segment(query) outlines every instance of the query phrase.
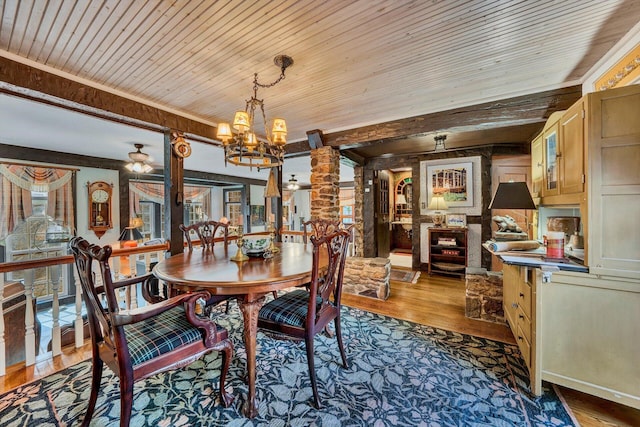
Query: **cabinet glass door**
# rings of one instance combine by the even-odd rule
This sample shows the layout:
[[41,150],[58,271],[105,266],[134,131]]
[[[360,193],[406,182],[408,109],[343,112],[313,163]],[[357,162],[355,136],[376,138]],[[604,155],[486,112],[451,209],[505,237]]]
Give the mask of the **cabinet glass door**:
[[558,184],[558,176],[557,153],[557,133],[554,132],[545,137],[546,183],[546,190],[553,190],[557,188]]

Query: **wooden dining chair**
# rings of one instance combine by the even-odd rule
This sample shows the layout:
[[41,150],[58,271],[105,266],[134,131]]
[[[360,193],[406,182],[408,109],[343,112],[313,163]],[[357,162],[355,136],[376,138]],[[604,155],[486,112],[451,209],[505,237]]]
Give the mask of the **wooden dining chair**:
[[265,304],[259,312],[258,329],[275,338],[304,339],[315,407],[319,409],[321,404],[317,389],[317,384],[314,363],[314,336],[321,331],[333,320],[339,349],[344,367],[349,368],[341,334],[340,319],[341,295],[346,255],[351,233],[349,229],[341,229],[321,237],[311,236],[310,239],[313,246],[313,260],[311,280],[308,290],[298,288],[279,297]]
[[[70,244],[82,289],[82,295],[87,311],[91,336],[92,356],[92,383],[88,404],[82,426],[88,426],[94,413],[102,376],[104,363],[118,376],[120,385],[120,426],[129,426],[133,401],[133,383],[164,371],[186,366],[210,351],[220,351],[222,355],[219,390],[220,402],[227,408],[234,398],[225,391],[225,382],[233,352],[233,347],[226,330],[210,319],[197,315],[199,300],[209,298],[209,292],[197,292],[175,296],[161,302],[131,310],[121,306],[116,295],[119,291],[136,285],[151,278],[150,274],[134,277],[120,281],[113,281],[109,261],[112,251],[111,245],[102,247],[90,243],[81,237],[74,237]],[[99,267],[101,283],[96,283],[93,266],[96,262]]]
[[212,250],[215,244],[215,240],[218,236],[218,232],[220,229],[225,249],[228,245],[229,229],[228,223],[224,223],[212,220],[197,222],[186,227],[183,223],[178,226],[183,233],[189,250],[193,250],[192,234],[195,234],[200,242],[203,250]]
[[308,239],[309,235],[318,237],[326,235],[334,232],[342,228],[342,223],[339,219],[337,221],[325,219],[311,219],[313,220],[306,221],[302,223],[303,229],[303,243],[308,243]]

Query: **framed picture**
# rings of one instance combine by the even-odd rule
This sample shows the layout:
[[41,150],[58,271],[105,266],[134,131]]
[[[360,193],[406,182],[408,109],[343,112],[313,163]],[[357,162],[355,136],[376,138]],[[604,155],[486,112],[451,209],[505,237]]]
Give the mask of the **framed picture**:
[[[441,192],[447,206],[445,213],[457,213],[475,216],[483,215],[482,174],[483,167],[481,156],[470,156],[472,157],[449,158],[433,160],[425,160],[420,162],[420,176],[419,180],[420,196],[419,203],[420,215],[433,215],[434,210],[428,208],[434,194],[434,188]],[[448,178],[445,172],[436,171],[459,171],[465,178],[467,182],[457,182],[452,177]],[[443,176],[442,180],[438,180],[439,175]]]
[[466,226],[466,215],[464,214],[447,214],[446,217],[446,227],[453,228],[467,227]]
[[473,162],[464,162],[436,165],[429,165],[427,168],[427,200],[430,201],[434,195],[442,195],[448,207],[465,207],[474,205],[473,194]]

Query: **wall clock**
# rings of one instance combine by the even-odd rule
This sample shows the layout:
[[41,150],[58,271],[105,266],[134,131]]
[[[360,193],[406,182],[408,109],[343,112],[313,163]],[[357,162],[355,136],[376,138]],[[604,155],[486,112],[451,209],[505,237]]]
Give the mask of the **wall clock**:
[[180,158],[185,158],[190,156],[192,151],[190,144],[187,142],[182,138],[178,138],[173,144],[173,149],[176,155]]
[[111,216],[112,216],[112,185],[102,181],[98,181],[91,183],[87,182],[88,192],[89,229],[93,231],[99,239],[105,232],[113,227]]

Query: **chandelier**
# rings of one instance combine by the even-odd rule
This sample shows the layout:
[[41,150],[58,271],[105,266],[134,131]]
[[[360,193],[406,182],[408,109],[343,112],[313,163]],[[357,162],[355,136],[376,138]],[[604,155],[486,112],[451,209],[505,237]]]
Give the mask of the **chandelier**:
[[143,147],[143,144],[133,144],[137,150],[133,152],[129,152],[128,155],[131,161],[125,165],[125,168],[131,172],[138,173],[149,173],[154,169],[147,162],[149,155],[140,151]]
[[[271,132],[268,132],[263,100],[257,98],[257,92],[259,88],[268,88],[274,86],[285,78],[285,70],[293,64],[293,59],[285,54],[274,57],[274,62],[281,70],[280,78],[269,84],[262,84],[258,82],[258,74],[254,72],[253,89],[253,96],[246,101],[245,109],[235,113],[232,126],[237,133],[233,134],[229,123],[218,123],[217,138],[223,142],[225,157],[225,164],[230,163],[236,165],[263,168],[270,168],[283,165],[287,130],[285,120],[281,118],[275,118],[272,125]],[[255,120],[256,108],[260,112],[264,126],[264,131],[267,141],[257,139],[255,131]]]

